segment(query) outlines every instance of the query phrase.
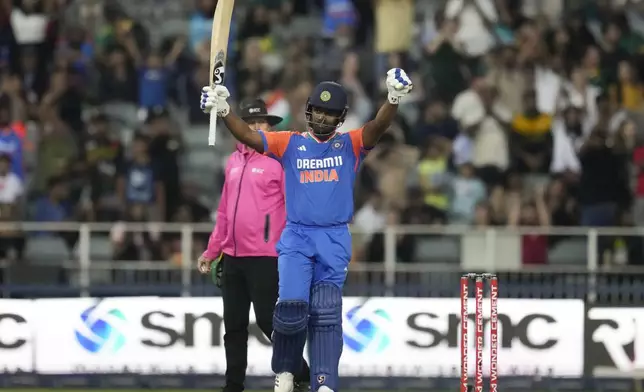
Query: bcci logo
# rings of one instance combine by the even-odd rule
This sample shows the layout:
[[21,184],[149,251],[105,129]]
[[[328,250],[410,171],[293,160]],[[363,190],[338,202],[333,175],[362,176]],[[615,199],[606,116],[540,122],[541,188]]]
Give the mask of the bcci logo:
[[320,99],[324,102],[328,102],[331,98],[331,95],[329,91],[323,91],[320,95]]
[[86,351],[93,353],[103,352],[114,353],[120,350],[124,345],[126,341],[125,335],[122,331],[123,327],[127,320],[121,311],[115,308],[101,308],[99,304],[86,309],[80,316],[80,322],[75,331],[75,335],[78,342]]
[[350,310],[346,315],[346,319],[347,323],[344,324],[344,344],[352,350],[359,353],[364,352],[378,353],[383,351],[390,345],[390,338],[388,334],[389,327],[391,323],[391,318],[384,310],[380,309],[373,310],[362,306],[356,306]]

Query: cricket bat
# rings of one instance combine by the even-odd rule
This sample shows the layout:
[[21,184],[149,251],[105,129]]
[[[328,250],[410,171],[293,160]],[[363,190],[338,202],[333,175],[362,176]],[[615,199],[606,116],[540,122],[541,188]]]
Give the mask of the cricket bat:
[[[225,77],[225,68],[227,53],[231,21],[234,5],[234,0],[218,0],[213,20],[211,37],[210,58],[210,83],[211,87],[223,84]],[[216,142],[217,112],[217,108],[213,108],[210,114],[208,142],[209,146],[214,146]]]

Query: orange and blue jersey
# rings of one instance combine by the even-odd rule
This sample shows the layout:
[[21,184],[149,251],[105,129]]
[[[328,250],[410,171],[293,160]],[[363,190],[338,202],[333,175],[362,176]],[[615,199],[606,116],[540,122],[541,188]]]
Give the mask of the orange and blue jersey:
[[322,143],[309,133],[286,132],[260,132],[264,143],[264,150],[266,154],[281,162],[285,172],[285,183],[287,222],[300,225],[319,227],[329,227],[348,224],[353,218],[353,192],[356,175],[361,163],[368,151],[364,146],[362,140],[362,128],[339,134]]

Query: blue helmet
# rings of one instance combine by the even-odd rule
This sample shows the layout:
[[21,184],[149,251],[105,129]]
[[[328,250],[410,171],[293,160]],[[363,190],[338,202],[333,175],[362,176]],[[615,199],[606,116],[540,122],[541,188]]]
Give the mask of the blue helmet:
[[308,99],[305,112],[308,126],[313,134],[323,138],[332,134],[344,122],[348,109],[348,95],[344,88],[339,84],[334,82],[322,82],[317,85]]

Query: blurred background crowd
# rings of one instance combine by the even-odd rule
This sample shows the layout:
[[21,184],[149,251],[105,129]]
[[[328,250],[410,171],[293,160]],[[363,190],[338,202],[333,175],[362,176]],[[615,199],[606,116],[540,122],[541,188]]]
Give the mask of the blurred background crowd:
[[[644,224],[644,16],[644,2],[619,0],[245,0],[238,0],[232,25],[227,81],[235,102],[259,96],[267,102],[270,111],[285,118],[279,129],[305,130],[304,105],[314,84],[325,79],[341,82],[350,94],[350,111],[341,131],[355,128],[371,118],[385,98],[384,73],[391,67],[405,68],[416,85],[410,98],[402,105],[394,125],[368,157],[358,177],[355,225],[362,234],[353,239],[356,260],[383,261],[383,236],[377,232],[392,224],[492,226],[627,226]],[[201,114],[196,97],[209,78],[210,30],[216,0],[0,0],[0,220],[43,222],[211,222],[223,180],[223,167],[235,144],[222,128],[217,150],[206,146],[208,116]],[[109,234],[93,238],[92,251],[117,260],[178,260],[180,236],[163,234],[158,224],[141,233],[131,233],[116,223]],[[0,257],[7,261],[26,259],[36,253],[74,255],[78,233],[25,233],[11,230],[0,232]],[[644,247],[639,238],[613,238],[603,245],[613,263],[643,263]],[[523,264],[545,264],[558,240],[536,235],[523,238]],[[426,258],[414,235],[398,239],[397,259],[409,262]],[[208,235],[195,236],[195,255],[203,249]]]

